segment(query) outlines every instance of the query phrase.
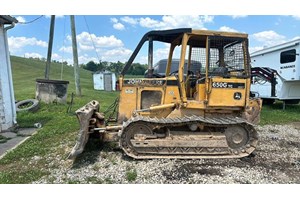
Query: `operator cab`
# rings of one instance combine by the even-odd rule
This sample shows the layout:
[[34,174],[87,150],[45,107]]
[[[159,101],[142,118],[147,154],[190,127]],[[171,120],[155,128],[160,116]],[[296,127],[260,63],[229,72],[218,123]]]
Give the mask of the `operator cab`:
[[[192,101],[196,102],[195,108],[218,107],[245,107],[248,94],[246,90],[248,83],[247,81],[250,76],[250,68],[248,54],[248,34],[186,29],[174,29],[163,31],[151,31],[144,36],[133,53],[123,70],[121,74],[121,82],[125,73],[131,65],[144,43],[148,41],[148,69],[145,73],[146,78],[139,80],[133,80],[131,85],[137,88],[137,98],[142,98],[137,100],[136,109],[143,109],[148,106],[154,106],[172,103],[187,103]],[[156,46],[169,46],[169,53],[168,58],[158,62],[158,65],[153,66],[154,55],[157,55],[153,49],[153,42],[164,43]],[[143,105],[144,99],[157,99],[154,101]],[[124,79],[124,85],[130,86],[130,81]]]

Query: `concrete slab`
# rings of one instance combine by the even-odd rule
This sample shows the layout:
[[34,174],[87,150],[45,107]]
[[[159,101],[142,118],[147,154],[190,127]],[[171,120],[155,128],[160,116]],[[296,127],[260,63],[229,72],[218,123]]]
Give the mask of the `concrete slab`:
[[31,136],[35,131],[36,133],[37,128],[20,128],[17,134],[19,135],[26,136]]
[[17,135],[17,133],[11,132],[3,132],[5,133],[0,133],[1,136],[8,138],[15,138]]
[[4,154],[9,150],[15,148],[17,144],[18,144],[26,138],[24,137],[16,137],[14,138],[13,138],[9,140],[5,143],[0,144],[0,157]]
[[31,138],[29,137],[37,132],[37,128],[22,128],[16,133],[12,132],[8,132],[0,133],[1,136],[6,138],[8,139],[6,142],[2,143],[0,143],[0,159],[4,157],[6,153],[12,150],[29,138]]

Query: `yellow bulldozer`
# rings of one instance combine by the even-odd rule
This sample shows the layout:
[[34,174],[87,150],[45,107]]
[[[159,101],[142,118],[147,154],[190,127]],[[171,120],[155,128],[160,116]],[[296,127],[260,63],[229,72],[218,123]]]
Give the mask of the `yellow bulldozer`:
[[[188,28],[148,32],[144,35],[126,64],[119,78],[119,87],[120,91],[117,116],[115,120],[105,120],[103,113],[99,113],[99,102],[94,100],[76,111],[77,116],[81,127],[79,132],[77,141],[68,158],[73,158],[82,152],[91,134],[97,135],[103,142],[117,142],[122,150],[129,156],[136,159],[169,158],[191,159],[204,158],[239,158],[248,156],[255,150],[258,140],[258,135],[253,125],[260,121],[261,100],[252,96],[250,91],[251,77],[250,59],[248,49],[248,35],[243,33],[237,33],[201,30],[195,30]],[[148,45],[148,68],[145,78],[125,78],[125,74],[131,66],[144,44]],[[158,47],[169,47],[168,57],[164,74],[157,74],[153,67],[154,45]],[[171,64],[174,59],[179,60],[176,70],[172,71]]]

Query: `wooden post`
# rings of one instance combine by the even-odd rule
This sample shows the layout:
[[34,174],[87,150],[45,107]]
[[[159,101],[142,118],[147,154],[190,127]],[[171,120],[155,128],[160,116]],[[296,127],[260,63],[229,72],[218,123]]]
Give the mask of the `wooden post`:
[[50,69],[51,60],[52,50],[53,43],[54,31],[55,19],[55,15],[51,15],[50,29],[49,38],[48,48],[47,59],[45,73],[45,79],[49,79]]
[[74,71],[75,79],[76,95],[81,96],[80,78],[79,68],[78,61],[77,43],[76,38],[75,22],[74,15],[70,15],[71,27],[72,37],[72,41],[73,57],[73,61]]

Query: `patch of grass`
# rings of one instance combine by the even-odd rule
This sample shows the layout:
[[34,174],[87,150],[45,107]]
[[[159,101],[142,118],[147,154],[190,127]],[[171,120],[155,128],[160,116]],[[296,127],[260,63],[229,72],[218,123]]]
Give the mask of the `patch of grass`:
[[105,184],[113,184],[114,182],[110,177],[106,177],[105,180]]
[[137,177],[137,173],[136,169],[128,169],[126,172],[126,179],[130,182],[135,181]]
[[33,104],[33,102],[28,102],[28,103],[20,105],[21,106],[18,106],[19,109],[23,109],[31,107]]
[[[39,179],[46,174],[49,169],[48,163],[53,161],[57,155],[62,158],[66,158],[76,141],[79,128],[78,122],[74,112],[76,110],[92,100],[96,100],[100,102],[102,112],[115,100],[120,92],[113,92],[97,91],[93,89],[93,84],[92,73],[86,70],[80,69],[80,77],[82,92],[82,97],[75,96],[74,98],[71,112],[67,114],[67,109],[71,101],[71,93],[75,93],[74,73],[72,67],[65,66],[64,71],[63,80],[69,80],[67,104],[47,104],[40,102],[40,107],[38,111],[34,113],[26,111],[17,113],[17,121],[20,128],[27,127],[33,127],[34,123],[38,122],[42,124],[42,128],[38,129],[38,133],[32,136],[27,140],[0,160],[0,183],[30,183]],[[11,58],[14,88],[16,100],[21,100],[35,98],[35,89],[36,85],[35,80],[44,76],[45,62],[40,61],[33,59],[29,59],[12,56]],[[50,78],[58,80],[60,77],[61,64],[55,63],[51,63]],[[45,162],[40,162],[35,165],[30,165],[31,159],[35,156],[41,156]],[[57,168],[59,165],[52,165],[52,168]]]
[[114,165],[118,164],[117,163],[117,160],[115,156],[113,155],[112,155],[108,157],[108,160]]
[[78,180],[68,180],[68,184],[80,184],[82,183]]
[[100,179],[94,176],[90,177],[87,177],[86,179],[88,183],[95,184],[103,184],[104,183],[103,180]]
[[283,102],[276,102],[275,104],[271,105],[263,105],[262,111],[261,114],[261,120],[260,125],[273,124],[283,124],[298,121],[300,121],[300,106],[299,104],[293,105],[287,105],[285,110],[282,109],[283,104],[281,103]]
[[34,181],[43,176],[48,174],[48,173],[38,169],[26,169],[28,170],[23,170],[21,174],[18,170],[11,170],[1,171],[0,174],[0,184],[12,184],[17,183],[21,184],[30,182]]
[[11,139],[12,138],[3,137],[5,136],[0,135],[0,145],[2,143],[6,143],[7,141]]

